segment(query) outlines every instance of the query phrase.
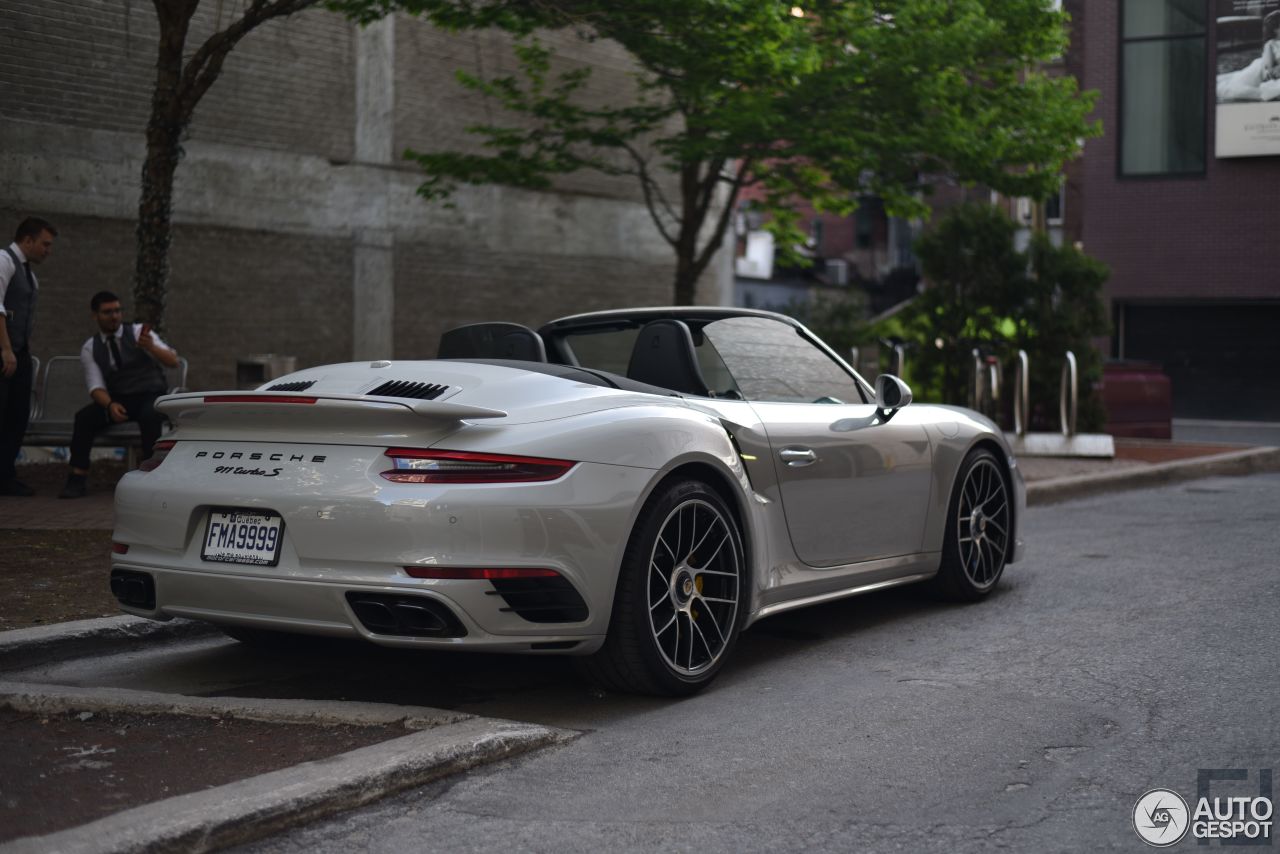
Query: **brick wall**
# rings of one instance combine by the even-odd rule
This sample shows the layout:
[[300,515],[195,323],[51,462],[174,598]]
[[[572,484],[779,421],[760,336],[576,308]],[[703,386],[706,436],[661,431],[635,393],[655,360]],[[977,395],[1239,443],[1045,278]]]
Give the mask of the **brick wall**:
[[[268,352],[297,355],[299,366],[347,360],[351,349],[351,248],[348,242],[236,229],[180,226],[175,233],[168,308],[162,337],[190,362],[188,384],[193,388],[234,388],[236,356]],[[126,318],[132,319],[132,278],[134,263],[134,224],[126,221],[61,214],[53,220],[60,233],[53,254],[37,271],[41,290],[32,353],[42,358],[78,354],[83,341],[96,330],[89,311],[90,297],[99,290],[109,290],[122,297]],[[21,215],[9,209],[0,209],[0,223],[16,223]],[[6,225],[6,245],[12,234]]]
[[[352,359],[356,329],[384,328],[397,357],[434,355],[438,333],[463,321],[503,318],[531,324],[589,308],[670,302],[672,258],[651,228],[632,179],[585,174],[568,177],[547,194],[491,188],[459,194],[456,212],[412,197],[418,168],[399,159],[402,149],[466,145],[465,125],[491,117],[491,109],[457,86],[454,70],[515,71],[506,40],[495,35],[445,35],[412,18],[394,21],[394,112],[391,119],[392,163],[355,163],[355,139],[362,120],[380,133],[380,115],[357,102],[357,53],[366,49],[356,28],[337,15],[317,9],[256,29],[230,54],[221,76],[199,105],[176,180],[171,287],[163,336],[191,361],[192,388],[230,387],[235,381],[235,356],[266,352],[296,355],[299,367]],[[44,265],[35,352],[42,357],[75,353],[92,328],[86,303],[95,290],[112,289],[131,305],[137,189],[154,68],[157,27],[152,4],[140,0],[10,0],[0,39],[0,232],[9,233],[20,218],[33,213],[51,218],[61,230],[54,256]],[[628,58],[615,45],[580,43],[570,34],[552,34],[547,40],[595,70],[589,96],[602,102],[632,86]],[[357,258],[356,245],[368,245],[372,234],[385,241],[395,261],[381,281],[359,280]],[[194,23],[192,44],[213,31],[243,4],[206,2]],[[397,303],[388,316],[355,297],[356,284],[393,290]],[[715,298],[716,282],[707,274],[702,298]]]
[[[632,305],[665,305],[671,303],[672,265],[586,257],[556,257],[506,253],[495,255],[461,254],[441,245],[416,244],[398,247],[395,264],[396,276],[395,358],[408,359],[434,358],[441,332],[466,323],[498,320],[524,324],[535,329],[547,321],[576,313]],[[608,290],[600,285],[607,281],[612,283]],[[618,292],[626,294],[620,302]]]
[[[4,115],[30,120],[139,134],[145,131],[154,81],[158,27],[152,4],[138,0],[14,0],[6,4],[5,25],[0,32],[0,91],[4,91]],[[236,47],[218,80],[199,104],[190,131],[191,139],[311,153],[337,160],[350,160],[353,134],[352,28],[340,15],[311,9],[284,21],[271,21],[250,34]],[[239,3],[204,3],[193,20],[188,45],[199,45],[217,27],[225,27]]]

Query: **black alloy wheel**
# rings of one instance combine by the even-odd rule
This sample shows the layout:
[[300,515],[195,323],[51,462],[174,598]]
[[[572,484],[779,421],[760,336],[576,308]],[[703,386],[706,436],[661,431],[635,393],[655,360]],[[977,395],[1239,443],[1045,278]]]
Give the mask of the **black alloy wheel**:
[[629,542],[621,568],[608,636],[601,651],[579,662],[587,677],[607,688],[630,693],[678,696],[693,694],[714,679],[735,645],[744,615],[747,577],[741,535],[734,515],[719,493],[697,480],[678,480],[660,486],[645,504]]
[[988,449],[975,449],[968,454],[960,468],[949,506],[941,567],[935,582],[935,588],[946,597],[958,601],[975,601],[988,595],[1000,579],[1012,549],[1012,497],[1001,460]]

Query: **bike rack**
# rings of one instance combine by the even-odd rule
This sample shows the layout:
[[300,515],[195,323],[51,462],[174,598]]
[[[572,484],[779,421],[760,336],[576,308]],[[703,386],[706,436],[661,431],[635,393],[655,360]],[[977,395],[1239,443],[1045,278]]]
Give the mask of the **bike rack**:
[[1021,437],[1026,435],[1029,422],[1029,359],[1025,350],[1019,349],[1017,353],[1017,361],[1015,367],[1014,396],[1014,423],[1015,435]]
[[1029,359],[1025,351],[1019,349],[1015,369],[1014,394],[1014,432],[1006,437],[1016,454],[1024,456],[1098,457],[1113,458],[1115,451],[1113,437],[1107,434],[1077,434],[1078,401],[1078,362],[1073,352],[1066,350],[1060,378],[1059,412],[1060,418],[1060,433],[1028,433],[1030,405],[1029,390]]
[[1060,413],[1061,429],[1063,436],[1069,438],[1076,435],[1076,430],[1078,406],[1078,382],[1077,361],[1072,351],[1066,351],[1060,382]]
[[970,408],[992,416],[998,413],[1001,394],[1001,383],[1002,369],[1000,359],[994,355],[984,357],[976,347],[972,351],[973,380],[970,391]]

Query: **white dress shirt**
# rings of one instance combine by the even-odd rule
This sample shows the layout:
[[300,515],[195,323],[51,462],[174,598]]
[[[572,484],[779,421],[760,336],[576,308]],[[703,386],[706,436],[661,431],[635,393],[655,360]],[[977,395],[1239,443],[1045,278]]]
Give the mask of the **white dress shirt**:
[[[0,315],[7,315],[3,303],[7,292],[7,288],[16,270],[13,260],[8,253],[0,251]],[[28,259],[16,243],[11,243],[9,247],[21,262],[25,263]],[[31,271],[29,278],[34,288],[38,290],[38,284],[35,274]]]
[[[96,389],[107,389],[105,379],[99,366],[94,357],[93,351],[95,339],[101,339],[106,345],[107,335],[101,332],[86,340],[81,350],[80,355],[86,385],[90,394]],[[150,334],[156,347],[165,350],[172,350],[153,330]],[[135,342],[140,338],[142,323],[136,323],[131,325]],[[114,336],[118,342],[123,338],[123,324],[116,331]],[[108,346],[108,362],[113,360]]]

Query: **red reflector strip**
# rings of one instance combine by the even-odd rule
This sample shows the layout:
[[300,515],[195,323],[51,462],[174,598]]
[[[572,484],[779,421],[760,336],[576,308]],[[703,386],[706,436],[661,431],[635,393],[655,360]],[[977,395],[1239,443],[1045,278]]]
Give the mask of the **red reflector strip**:
[[475,568],[423,566],[403,567],[411,577],[429,579],[468,580],[493,580],[539,578],[551,578],[558,577],[559,573],[554,570],[543,568]]
[[115,554],[127,554],[129,550],[130,546],[127,544],[116,542],[112,542],[112,552]]
[[221,395],[219,396],[205,396],[203,400],[207,403],[282,403],[305,404],[315,404],[319,398],[311,397],[276,395]]

